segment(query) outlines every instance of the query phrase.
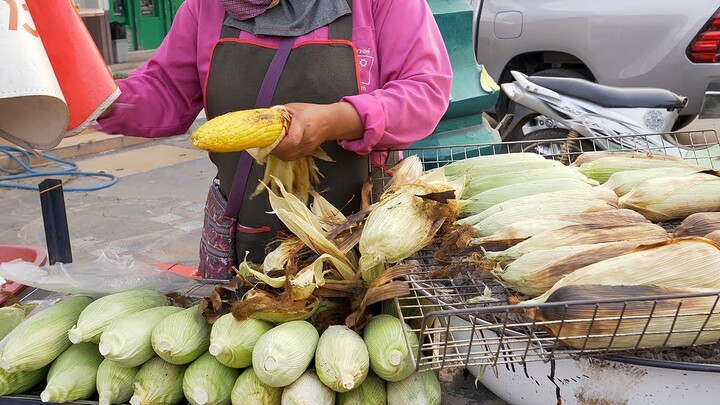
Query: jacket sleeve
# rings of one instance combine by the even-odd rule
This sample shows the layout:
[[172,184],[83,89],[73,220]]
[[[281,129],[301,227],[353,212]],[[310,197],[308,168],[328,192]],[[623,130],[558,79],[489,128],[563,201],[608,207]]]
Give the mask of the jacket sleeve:
[[122,93],[116,102],[112,114],[98,122],[100,129],[108,133],[142,137],[162,137],[178,135],[186,132],[203,106],[201,83],[198,76],[197,59],[198,26],[196,15],[191,8],[197,8],[198,1],[189,0],[184,2],[177,12],[170,31],[154,55],[142,66],[132,72],[127,79],[117,81]]
[[432,132],[449,105],[452,82],[452,70],[446,48],[431,11],[425,0],[386,0],[375,2],[373,16],[375,23],[375,38],[380,68],[379,75],[380,87],[368,93],[342,98],[354,106],[365,126],[364,136],[357,140],[339,142],[344,148],[360,154],[367,154],[374,150],[405,147],[415,141],[425,138]]

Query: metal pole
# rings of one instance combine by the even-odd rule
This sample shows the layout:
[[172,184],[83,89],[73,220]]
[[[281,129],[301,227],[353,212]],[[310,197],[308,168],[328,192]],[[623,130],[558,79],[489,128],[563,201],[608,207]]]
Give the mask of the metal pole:
[[51,266],[57,262],[66,263],[72,263],[72,257],[68,225],[62,185],[61,181],[57,179],[46,179],[39,184],[39,188],[43,220],[48,251],[48,261]]

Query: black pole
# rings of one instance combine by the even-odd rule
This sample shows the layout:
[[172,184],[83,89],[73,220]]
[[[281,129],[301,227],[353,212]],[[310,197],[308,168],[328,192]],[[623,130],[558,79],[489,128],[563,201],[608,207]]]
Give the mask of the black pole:
[[68,225],[62,185],[61,181],[57,179],[45,179],[39,185],[41,206],[48,252],[48,260],[50,265],[57,263],[55,262],[68,263],[72,263],[72,257]]

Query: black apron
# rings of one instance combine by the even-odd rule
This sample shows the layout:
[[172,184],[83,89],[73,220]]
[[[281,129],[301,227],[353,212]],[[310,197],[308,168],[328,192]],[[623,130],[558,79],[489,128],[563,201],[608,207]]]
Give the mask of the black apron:
[[[351,15],[346,15],[329,24],[329,39],[296,45],[291,49],[273,96],[271,106],[295,102],[326,104],[337,102],[344,96],[359,94],[359,87],[355,48],[351,44],[352,24]],[[208,119],[233,111],[255,108],[261,85],[277,50],[253,42],[238,39],[240,33],[238,29],[223,25],[220,39],[216,45],[212,55],[206,88],[206,113]],[[249,251],[248,260],[260,264],[264,259],[266,245],[283,230],[282,224],[274,214],[268,214],[271,209],[266,191],[252,199],[248,198],[263,177],[264,167],[253,162],[246,185],[236,232],[236,256],[241,261],[245,258],[245,251]],[[335,141],[323,143],[322,148],[335,162],[316,161],[323,178],[317,189],[327,199],[346,214],[357,211],[360,204],[360,191],[368,175],[368,158],[341,148]],[[240,158],[241,153],[211,153],[210,158],[217,168],[221,191],[225,197],[229,196]]]

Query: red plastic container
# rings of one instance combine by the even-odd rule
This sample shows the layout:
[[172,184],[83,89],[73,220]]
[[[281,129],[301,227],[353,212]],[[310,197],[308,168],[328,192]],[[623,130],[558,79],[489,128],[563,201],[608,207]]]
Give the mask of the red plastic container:
[[[47,259],[47,254],[45,250],[38,248],[27,246],[5,245],[0,245],[0,263],[8,262],[20,259],[24,261],[32,263],[38,266],[41,266],[45,264]],[[24,290],[27,286],[7,280],[6,284],[0,286],[0,290],[8,292],[13,295],[17,295]],[[0,294],[0,306],[2,306],[6,300],[5,294]]]

